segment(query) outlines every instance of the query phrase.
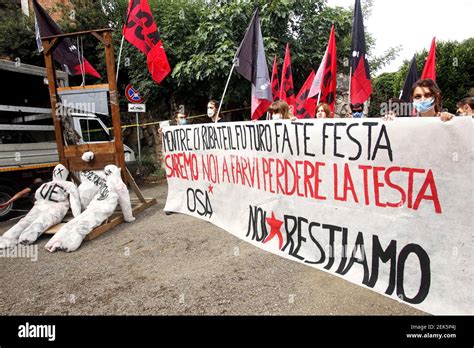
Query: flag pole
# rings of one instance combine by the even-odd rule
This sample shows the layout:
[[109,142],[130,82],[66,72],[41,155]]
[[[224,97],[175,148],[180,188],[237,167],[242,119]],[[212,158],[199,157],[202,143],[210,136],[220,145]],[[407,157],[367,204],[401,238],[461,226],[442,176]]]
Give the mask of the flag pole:
[[320,101],[321,91],[318,92],[317,105],[319,105]]
[[[119,75],[121,57],[124,41],[124,32],[122,28],[122,36],[118,59],[116,71],[116,83],[118,80],[118,73]],[[127,24],[130,12],[129,9],[131,4],[129,2],[129,5],[127,9],[127,13],[125,17],[124,26]]]
[[124,36],[122,35],[121,43],[119,51],[117,66],[116,73],[116,81],[118,81],[118,76],[120,68],[121,57],[124,41]]
[[349,79],[349,92],[348,99],[350,105],[351,103],[351,83],[352,69],[352,65],[350,66]]
[[220,101],[216,117],[215,122],[216,123],[217,123],[222,105],[224,97],[225,97],[226,91],[228,87],[229,82],[236,64],[236,59],[234,58],[232,66],[226,83],[223,94]]

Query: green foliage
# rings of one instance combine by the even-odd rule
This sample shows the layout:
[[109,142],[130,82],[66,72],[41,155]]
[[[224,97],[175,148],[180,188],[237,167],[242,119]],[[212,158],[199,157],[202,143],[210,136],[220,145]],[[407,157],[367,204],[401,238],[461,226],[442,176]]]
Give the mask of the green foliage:
[[[168,119],[180,104],[184,105],[187,113],[199,114],[204,112],[207,101],[212,98],[220,99],[231,67],[232,61],[255,9],[259,10],[268,66],[271,73],[273,58],[277,54],[281,74],[286,42],[290,43],[294,84],[297,93],[312,69],[317,69],[326,48],[331,25],[335,24],[338,58],[338,72],[348,73],[348,65],[344,63],[350,55],[352,18],[352,9],[328,6],[325,0],[266,0],[244,1],[216,0],[148,0],[164,44],[172,72],[159,86],[152,79],[146,67],[146,57],[126,41],[123,46],[118,85],[121,94],[129,81],[138,87],[147,100],[147,108],[157,119]],[[114,27],[114,46],[117,57],[122,37],[121,33],[129,0],[71,0],[69,5],[60,5],[55,10],[63,14],[57,22],[64,32],[80,31],[95,28]],[[32,62],[42,57],[35,52],[34,29],[30,19],[19,20],[21,14],[17,13],[6,24],[0,23],[0,30],[6,29],[11,32],[11,37],[0,39],[1,52],[21,52]],[[250,84],[234,72],[224,102],[224,109],[249,107],[250,103]],[[91,36],[86,36],[81,40],[74,42],[80,46],[86,57],[105,78],[103,47]],[[393,57],[395,49],[380,57],[374,57],[370,62],[373,72]],[[362,4],[367,15],[372,7],[372,0],[365,0]],[[370,34],[366,32],[369,54],[372,47]],[[86,83],[101,82],[91,77],[87,77]],[[82,77],[72,77],[72,83],[80,82]],[[122,98],[122,109],[126,109],[124,97]],[[248,110],[243,116],[248,117]]]
[[[453,114],[456,110],[456,102],[468,94],[473,85],[474,77],[474,37],[461,42],[453,41],[437,41],[436,60],[437,82],[442,92],[442,97],[443,107]],[[374,79],[374,92],[371,99],[374,108],[378,107],[379,103],[387,101],[387,99],[399,96],[400,91],[403,87],[405,79],[409,69],[410,61],[406,60],[398,72],[389,74],[382,74]],[[428,50],[423,50],[417,54],[417,70],[420,78],[428,55]],[[373,116],[376,112],[371,113]]]
[[0,15],[2,19],[0,23],[0,58],[9,58],[10,60],[14,60],[20,58],[21,62],[37,65],[44,65],[44,60],[43,55],[38,52],[35,39],[34,19],[24,16],[21,11],[18,10],[18,6],[10,5],[2,5],[6,7],[0,10]]
[[372,84],[373,92],[370,100],[369,115],[375,117],[381,117],[380,112],[381,104],[387,102],[391,98],[399,96],[399,89],[397,90],[397,73],[383,73],[373,79]]

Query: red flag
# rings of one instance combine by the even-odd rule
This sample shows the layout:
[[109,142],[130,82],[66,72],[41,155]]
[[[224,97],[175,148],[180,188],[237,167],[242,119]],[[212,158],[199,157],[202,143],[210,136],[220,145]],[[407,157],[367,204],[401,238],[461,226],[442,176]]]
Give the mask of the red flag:
[[362,11],[360,3],[360,0],[356,0],[355,2],[352,32],[352,41],[351,50],[352,54],[351,61],[351,70],[352,68],[350,91],[350,99],[352,104],[360,103],[363,104],[369,97],[372,92],[372,87],[370,77],[370,72],[366,54],[366,44],[364,31]]
[[429,78],[433,80],[434,81],[436,81],[436,47],[435,36],[432,40],[430,50],[422,73],[421,79],[425,79]]
[[130,0],[128,11],[127,20],[123,29],[123,34],[126,40],[136,47],[147,56],[147,65],[154,81],[159,84],[171,71],[158,29],[154,20],[147,0]]
[[302,87],[296,99],[296,112],[295,116],[298,118],[314,118],[315,114],[316,102],[317,102],[315,98],[308,98],[312,84],[316,74],[313,69]]
[[282,76],[280,90],[280,100],[286,101],[290,107],[292,113],[295,114],[296,110],[295,94],[294,91],[292,74],[290,52],[289,45],[287,42],[284,61],[282,72]]
[[[308,94],[308,98],[313,98],[317,99],[319,95],[319,102],[323,102],[328,104],[333,112],[335,107],[337,78],[336,77],[337,62],[336,59],[336,46],[334,25],[332,25],[327,48],[325,54],[316,74],[309,93]],[[315,116],[315,108],[311,116],[313,119]]]
[[279,99],[279,92],[280,88],[279,83],[278,69],[277,64],[277,58],[275,54],[274,61],[272,74],[271,81],[272,91],[273,101],[275,101]]

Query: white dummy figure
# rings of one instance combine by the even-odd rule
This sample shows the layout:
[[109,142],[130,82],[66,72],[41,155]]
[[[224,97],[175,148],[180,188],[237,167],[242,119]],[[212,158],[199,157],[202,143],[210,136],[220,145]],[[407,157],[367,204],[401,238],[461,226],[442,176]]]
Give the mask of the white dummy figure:
[[82,209],[84,211],[93,199],[102,188],[106,186],[106,177],[104,171],[82,171],[80,174],[81,183],[78,188],[79,192]]
[[[81,183],[79,186],[79,191],[82,209],[84,211],[92,200],[102,187],[106,185],[106,178],[103,170],[98,170],[94,171],[82,171],[80,174],[80,179]],[[95,155],[92,151],[85,151],[82,156],[82,160],[86,162],[90,162],[94,159]]]
[[120,174],[120,168],[114,165],[107,165],[104,169],[106,177],[106,185],[100,188],[99,192],[89,204],[84,212],[79,216],[65,224],[48,242],[45,247],[48,251],[53,252],[59,249],[69,252],[77,250],[85,237],[89,233],[96,227],[101,225],[107,218],[111,216],[119,203],[124,217],[125,222],[131,222],[135,220],[133,216],[128,189],[122,180]]
[[61,222],[66,214],[70,206],[74,216],[79,216],[81,212],[81,208],[78,189],[74,183],[66,180],[70,172],[62,165],[58,164],[53,170],[52,181],[45,183],[38,188],[35,194],[35,202],[33,207],[26,216],[6,232],[0,239],[0,248],[5,248],[12,247],[19,243],[27,245],[35,242],[41,234],[51,227]]

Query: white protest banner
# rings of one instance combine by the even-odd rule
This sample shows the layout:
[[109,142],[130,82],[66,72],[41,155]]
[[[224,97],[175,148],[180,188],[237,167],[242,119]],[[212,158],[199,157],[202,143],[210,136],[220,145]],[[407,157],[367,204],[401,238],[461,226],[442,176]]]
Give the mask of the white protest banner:
[[165,210],[183,213],[207,220],[238,237],[258,247],[281,256],[322,270],[432,314],[473,314],[473,278],[472,183],[473,177],[472,118],[457,117],[446,123],[434,117],[397,119],[390,122],[373,119],[343,119],[252,122],[174,126],[163,129],[164,158],[169,187]]

